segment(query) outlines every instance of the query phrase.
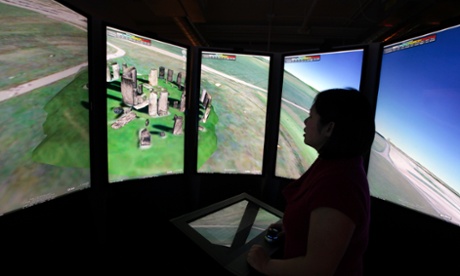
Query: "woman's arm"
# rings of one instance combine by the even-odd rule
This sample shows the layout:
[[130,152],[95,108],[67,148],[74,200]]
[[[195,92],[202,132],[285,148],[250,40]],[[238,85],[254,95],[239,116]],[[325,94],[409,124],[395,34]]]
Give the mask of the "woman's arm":
[[284,260],[274,259],[270,259],[262,247],[256,245],[252,247],[248,253],[248,263],[260,272],[267,275],[333,275],[343,256],[347,248],[355,228],[354,222],[347,216],[338,210],[331,208],[322,207],[312,211],[310,219],[310,227],[308,235],[307,255],[301,257]]

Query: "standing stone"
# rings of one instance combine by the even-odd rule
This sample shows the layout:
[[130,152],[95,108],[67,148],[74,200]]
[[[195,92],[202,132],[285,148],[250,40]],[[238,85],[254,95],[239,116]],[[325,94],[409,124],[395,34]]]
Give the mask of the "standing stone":
[[206,110],[211,104],[212,98],[210,94],[208,93],[207,93],[204,100],[203,105]]
[[106,81],[109,82],[112,80],[111,71],[110,72],[110,68],[107,64],[106,69]]
[[184,87],[185,79],[185,72],[179,72],[177,75],[176,82],[179,88]]
[[150,116],[155,117],[158,115],[158,107],[157,105],[158,97],[156,93],[157,92],[152,91],[150,94],[149,99],[148,111]]
[[205,123],[207,120],[209,116],[211,110],[211,106],[208,106],[208,108],[206,108],[205,113],[203,116],[201,121]]
[[137,88],[137,72],[135,67],[130,67],[123,71],[121,86],[122,100],[126,105],[131,106],[135,105],[136,92]]
[[113,73],[112,79],[114,80],[118,80],[120,77],[120,68],[118,63],[117,62],[113,62],[111,66],[112,66],[112,75]]
[[174,115],[174,124],[173,133],[174,135],[178,135],[183,134],[183,127],[182,129],[183,123],[183,117],[181,116]]
[[186,95],[185,91],[184,91],[181,96],[180,106],[180,110],[181,112],[185,112],[186,108],[186,98],[185,94]]
[[169,82],[173,82],[173,77],[174,71],[172,69],[168,69],[167,74],[167,81]]
[[136,93],[139,95],[145,94],[143,92],[143,83],[138,83]]
[[203,103],[205,98],[207,94],[207,90],[205,89],[203,89],[201,94],[200,97],[200,102]]
[[158,105],[158,115],[160,116],[164,116],[168,114],[169,109],[168,102],[168,98],[169,94],[167,90],[162,90],[160,93],[160,95]]
[[150,70],[149,79],[149,84],[153,86],[159,85],[158,84],[158,70],[156,69],[152,69]]

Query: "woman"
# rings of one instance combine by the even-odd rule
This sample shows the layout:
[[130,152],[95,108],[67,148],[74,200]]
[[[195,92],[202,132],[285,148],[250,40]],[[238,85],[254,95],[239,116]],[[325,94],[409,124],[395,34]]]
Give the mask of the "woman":
[[363,257],[368,244],[370,213],[370,197],[369,188],[362,157],[370,150],[375,134],[374,118],[372,108],[363,94],[354,89],[332,89],[321,92],[317,95],[310,111],[310,116],[305,120],[304,143],[314,148],[318,153],[317,159],[301,177],[284,188],[283,193],[286,203],[282,225],[276,226],[283,235],[284,246],[282,259],[271,259],[260,245],[254,245],[248,253],[247,260],[250,265],[262,274],[275,275],[363,275]]

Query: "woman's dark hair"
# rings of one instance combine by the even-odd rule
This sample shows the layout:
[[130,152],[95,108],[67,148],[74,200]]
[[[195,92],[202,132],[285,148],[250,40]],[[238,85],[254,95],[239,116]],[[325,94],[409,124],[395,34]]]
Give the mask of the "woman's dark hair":
[[332,122],[336,123],[331,136],[326,143],[318,152],[321,158],[335,158],[356,156],[363,155],[369,151],[375,136],[375,129],[374,114],[370,104],[366,97],[356,89],[347,88],[345,89],[331,89],[321,92],[317,95],[313,104],[320,118],[320,123],[323,125]]

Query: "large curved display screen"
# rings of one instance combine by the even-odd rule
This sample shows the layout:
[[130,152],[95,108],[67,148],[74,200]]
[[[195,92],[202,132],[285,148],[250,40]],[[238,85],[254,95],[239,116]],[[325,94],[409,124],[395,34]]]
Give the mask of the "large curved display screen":
[[199,110],[198,149],[197,172],[204,173],[251,174],[257,175],[262,173],[263,154],[264,150],[267,102],[271,56],[267,54],[228,52],[207,50],[201,52],[201,66],[199,100]]
[[460,67],[460,26],[456,26],[385,46],[383,52],[375,121],[377,131],[370,156],[368,174],[372,196],[392,202],[460,226],[460,127],[459,123],[460,113],[460,79],[457,72]]
[[186,98],[186,89],[187,47],[177,45],[108,26],[107,31],[107,94],[108,170],[109,182],[116,182],[133,179],[139,179],[171,174],[183,173],[184,167],[184,133]]
[[90,186],[89,116],[88,51],[87,17],[72,10],[55,1],[45,0],[25,1],[0,1],[0,71],[2,75],[0,79],[0,154],[0,215],[22,209],[86,188]]
[[364,47],[346,50],[314,53],[306,53],[288,54],[284,56],[284,66],[279,131],[277,149],[275,176],[291,179],[296,179],[309,168],[317,156],[317,151],[303,143],[304,121],[309,115],[309,111],[316,95],[323,90],[335,88],[353,88],[359,90],[361,81],[364,52]]

